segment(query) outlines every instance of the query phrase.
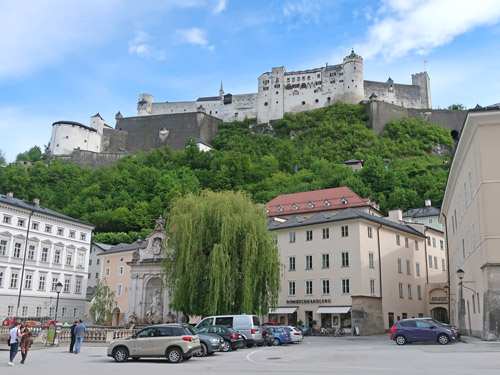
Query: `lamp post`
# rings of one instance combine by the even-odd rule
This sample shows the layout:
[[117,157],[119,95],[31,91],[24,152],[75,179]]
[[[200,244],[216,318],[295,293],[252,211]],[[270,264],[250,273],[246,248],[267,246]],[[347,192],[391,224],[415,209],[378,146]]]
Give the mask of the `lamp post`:
[[55,345],[55,341],[57,332],[57,321],[58,305],[60,292],[62,291],[63,285],[60,281],[56,285],[55,290],[57,294],[56,307],[55,311],[54,324],[54,328],[53,345]]
[[465,306],[463,298],[463,280],[465,273],[462,269],[458,269],[460,270],[457,270],[457,275],[460,281],[459,283],[460,287],[459,292],[459,330],[464,333],[465,325]]

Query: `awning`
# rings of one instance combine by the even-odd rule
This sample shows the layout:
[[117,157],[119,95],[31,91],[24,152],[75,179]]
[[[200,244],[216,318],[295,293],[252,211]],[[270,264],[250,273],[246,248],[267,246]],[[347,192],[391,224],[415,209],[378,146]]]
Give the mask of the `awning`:
[[344,314],[349,312],[351,308],[351,306],[344,306],[340,307],[332,306],[330,307],[319,307],[317,311],[315,312],[318,314]]
[[297,307],[278,307],[274,309],[269,308],[269,314],[293,314],[297,309]]

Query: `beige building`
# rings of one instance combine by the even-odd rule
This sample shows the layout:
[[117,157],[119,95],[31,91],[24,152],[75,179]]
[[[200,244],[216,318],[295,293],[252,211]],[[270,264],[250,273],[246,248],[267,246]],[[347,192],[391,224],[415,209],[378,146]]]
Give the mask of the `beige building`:
[[[500,208],[500,170],[497,164],[499,156],[498,139],[500,139],[500,103],[493,106],[469,111],[452,163],[441,209],[442,222],[445,224],[449,243],[451,319],[452,323],[459,325],[463,333],[471,334],[487,340],[498,340],[500,335],[500,230],[498,225]],[[457,272],[460,268],[464,272],[463,280],[459,279]]]
[[[354,202],[355,195],[348,187],[280,196],[270,202],[268,215],[279,205],[287,214],[285,202],[294,201],[298,212],[303,205],[310,208],[295,216],[273,216],[269,223],[269,229],[275,233],[282,263],[282,286],[277,307],[270,312],[268,319],[285,324],[295,324],[300,320],[307,326],[337,327],[350,328],[357,325],[362,335],[384,332],[389,329],[396,320],[407,317],[430,316],[442,321],[448,321],[447,298],[444,289],[447,279],[447,264],[443,232],[420,224],[404,224],[401,210],[391,212],[389,218],[384,218],[368,203],[348,208],[337,207],[335,203],[348,196],[352,197],[344,205]],[[308,204],[314,202],[324,202],[327,193],[327,199],[333,210],[325,210],[325,205]]]

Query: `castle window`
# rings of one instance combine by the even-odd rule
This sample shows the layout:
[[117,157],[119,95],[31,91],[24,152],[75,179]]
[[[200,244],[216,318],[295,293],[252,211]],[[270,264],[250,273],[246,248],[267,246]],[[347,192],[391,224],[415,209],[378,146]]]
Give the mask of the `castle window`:
[[356,66],[355,65],[353,70],[356,70]]
[[287,78],[287,83],[291,82],[290,81],[290,78]]
[[268,106],[268,102],[266,102],[265,101],[264,106]]
[[292,77],[292,82],[295,82],[295,77]]
[[276,84],[275,83],[274,88],[280,88],[280,84]]
[[331,101],[331,97],[327,97],[327,101]]
[[305,105],[305,101],[302,101],[302,105]]
[[276,94],[279,94],[278,90],[277,92],[276,90]]
[[307,80],[310,80],[310,76],[307,76]]
[[270,87],[263,87],[263,91],[267,91],[269,88]]
[[354,82],[354,80],[351,81]]
[[279,81],[279,78],[276,78],[276,83],[280,82]]
[[317,78],[320,78],[320,74],[317,74]]
[[305,77],[303,75],[302,80],[303,81],[305,81]]
[[320,101],[317,99],[315,99],[315,103],[318,103]]
[[277,104],[280,102],[276,101],[276,105]]

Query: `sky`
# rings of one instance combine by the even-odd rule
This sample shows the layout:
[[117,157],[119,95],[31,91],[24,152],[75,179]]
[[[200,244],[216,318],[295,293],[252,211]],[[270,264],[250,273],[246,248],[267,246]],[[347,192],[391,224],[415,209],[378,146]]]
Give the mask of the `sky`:
[[160,1],[146,0],[0,0],[0,151],[10,163],[19,154],[38,144],[42,149],[49,143],[53,123],[62,120],[76,121],[88,125],[93,114],[100,113],[108,125],[115,127],[115,114],[119,111],[126,117],[136,115],[139,93],[150,93],[156,102],[192,101],[201,96],[216,96],[222,81],[226,93],[241,94],[257,92],[257,77],[275,67],[284,66],[287,71],[302,70],[337,64],[353,50],[364,59],[364,79],[385,82],[390,76],[396,83],[411,84],[411,75],[426,70],[430,77],[433,109],[460,103],[471,109],[478,104],[485,106],[500,102],[500,1],[494,0],[167,0]]

